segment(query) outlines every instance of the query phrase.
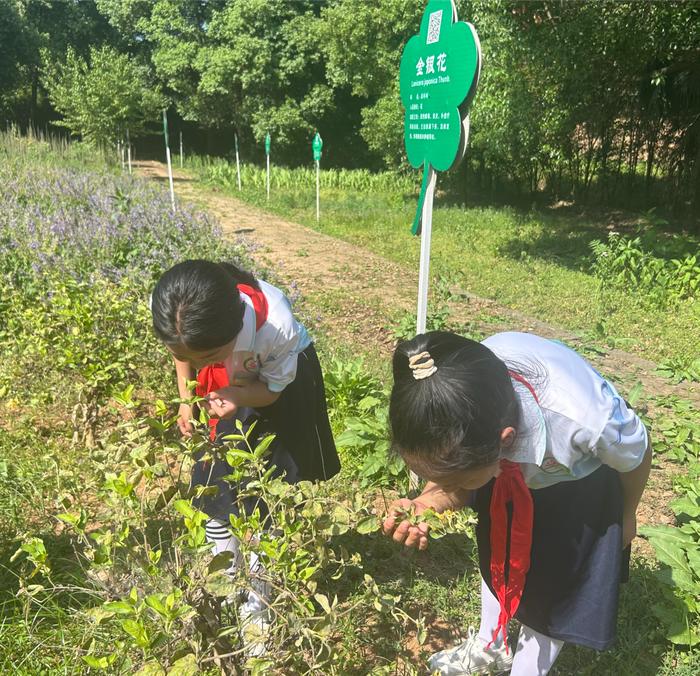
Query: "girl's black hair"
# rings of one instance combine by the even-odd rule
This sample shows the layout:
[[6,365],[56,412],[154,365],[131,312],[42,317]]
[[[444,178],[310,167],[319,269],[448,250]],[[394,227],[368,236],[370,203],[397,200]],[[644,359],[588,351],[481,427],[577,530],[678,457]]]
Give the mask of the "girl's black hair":
[[243,283],[259,290],[259,284],[252,274],[226,262],[219,263],[196,259],[178,263],[163,274],[152,291],[151,306],[154,330],[159,339],[169,345],[183,345],[192,350],[208,350],[223,346],[235,338],[242,328],[244,307],[237,286]]
[[[394,383],[391,395],[389,413],[393,450],[436,475],[478,468],[497,461],[500,453],[500,437],[503,429],[510,426],[517,427],[519,415],[518,401],[505,363],[481,343],[447,332],[435,331],[419,335],[398,345],[393,356]],[[438,370],[427,378],[416,380],[409,365],[409,357],[428,351]]]

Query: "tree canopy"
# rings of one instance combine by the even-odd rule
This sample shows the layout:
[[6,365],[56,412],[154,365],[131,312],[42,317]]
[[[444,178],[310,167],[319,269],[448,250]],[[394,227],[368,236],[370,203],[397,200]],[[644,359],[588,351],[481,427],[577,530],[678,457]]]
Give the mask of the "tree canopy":
[[[129,69],[128,85],[161,92],[182,121],[220,139],[219,150],[226,153],[234,128],[244,143],[260,143],[269,131],[279,159],[293,164],[309,159],[309,140],[317,128],[324,136],[327,160],[338,165],[405,167],[398,69],[402,47],[418,27],[425,0],[106,0],[0,0],[0,115],[21,125],[62,116],[61,123],[89,139],[95,136],[76,124],[75,103],[58,102],[71,74],[73,95],[91,78],[92,93],[99,87],[92,63],[109,48],[112,58],[99,63],[113,83],[116,67]],[[550,0],[458,0],[459,17],[475,24],[483,47],[483,75],[472,110],[472,131],[467,169],[482,189],[526,194],[543,192],[555,198],[598,199],[612,203],[623,195],[642,206],[665,201],[683,213],[700,207],[700,4],[595,0],[579,3]],[[157,112],[145,92],[140,103],[122,87],[113,92],[131,99],[122,106],[156,122]],[[111,128],[118,129],[124,120],[124,112]]]

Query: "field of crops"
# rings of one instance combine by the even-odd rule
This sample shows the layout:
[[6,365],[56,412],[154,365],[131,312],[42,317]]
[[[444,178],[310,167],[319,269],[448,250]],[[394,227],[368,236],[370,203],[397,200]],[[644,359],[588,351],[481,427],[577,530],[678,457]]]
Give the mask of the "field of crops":
[[[3,280],[0,312],[0,672],[18,674],[95,672],[157,674],[236,673],[420,674],[427,655],[477,621],[479,580],[473,549],[473,519],[469,511],[432,519],[435,540],[427,553],[406,555],[378,532],[381,513],[408,480],[399,461],[387,462],[386,382],[365,368],[362,351],[349,361],[346,346],[319,335],[332,423],[345,465],[340,476],[321,486],[305,483],[292,487],[264,473],[261,447],[226,454],[239,479],[248,479],[271,507],[273,529],[263,530],[258,513],[231,523],[244,544],[244,553],[260,556],[273,591],[273,622],[264,656],[251,657],[241,642],[236,605],[224,603],[257,583],[244,566],[233,579],[222,573],[227,561],[212,557],[204,538],[204,515],[193,506],[187,477],[193,456],[209,445],[203,433],[184,440],[175,432],[176,393],[171,363],[151,332],[147,297],[160,272],[187,256],[231,260],[258,271],[255,255],[240,243],[226,241],[205,213],[180,203],[173,214],[167,193],[79,146],[62,146],[5,134],[0,139],[0,268]],[[659,471],[673,476],[675,524],[649,526],[644,532],[654,546],[636,554],[630,583],[623,592],[617,649],[604,655],[568,646],[551,674],[694,674],[698,672],[700,561],[700,435],[697,412],[689,402],[638,390],[633,396],[649,405]],[[408,255],[389,234],[393,219],[411,212],[412,179],[392,174],[324,172],[322,179],[328,217],[325,230],[364,243],[385,238],[381,252]],[[655,348],[651,338],[640,340],[640,351],[668,359],[668,375],[694,380],[691,332],[697,305],[695,289],[660,271],[649,285],[666,290],[655,320],[675,313],[681,327]],[[275,171],[272,208],[298,218],[313,174]],[[511,212],[482,210],[481,215],[522,230],[523,242],[516,269],[551,265],[535,261],[530,241],[533,225]],[[263,193],[264,174],[247,167],[243,173],[246,190]],[[609,293],[627,283],[625,269],[607,270]],[[207,175],[210,181],[231,184],[231,168]],[[468,211],[458,237],[468,238],[474,211]],[[357,224],[358,231],[342,231],[341,211]],[[616,260],[622,256],[620,242],[606,242]],[[380,231],[360,232],[372,220],[382,223]],[[478,276],[463,275],[458,283],[471,285]],[[447,247],[438,231],[437,256]],[[549,296],[546,286],[531,295]],[[677,259],[691,267],[681,250]]]

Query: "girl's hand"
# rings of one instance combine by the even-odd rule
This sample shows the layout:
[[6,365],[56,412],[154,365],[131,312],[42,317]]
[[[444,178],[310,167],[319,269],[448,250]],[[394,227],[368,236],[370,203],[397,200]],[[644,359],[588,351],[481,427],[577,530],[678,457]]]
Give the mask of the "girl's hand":
[[388,514],[383,524],[383,530],[386,535],[392,537],[395,542],[402,543],[408,547],[416,547],[421,551],[427,549],[429,526],[425,523],[411,524],[409,519],[405,518],[408,512],[413,511],[417,516],[429,507],[418,501],[405,498],[396,501],[390,506]]
[[194,429],[191,422],[192,418],[192,407],[183,403],[179,405],[177,424],[181,434],[186,437],[191,437]]
[[238,408],[237,404],[232,400],[231,393],[232,388],[228,387],[217,391],[213,391],[208,394],[206,399],[202,404],[208,412],[210,416],[215,416],[221,419],[225,419],[233,417],[236,413]]

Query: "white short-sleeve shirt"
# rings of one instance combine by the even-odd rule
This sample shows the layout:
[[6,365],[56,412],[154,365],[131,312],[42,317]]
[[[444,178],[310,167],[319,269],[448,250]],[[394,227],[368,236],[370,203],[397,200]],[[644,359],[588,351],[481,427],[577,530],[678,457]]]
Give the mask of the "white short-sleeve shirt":
[[231,383],[242,380],[260,378],[272,392],[280,392],[296,378],[298,354],[308,347],[311,340],[304,326],[294,318],[289,301],[277,287],[258,279],[259,284],[268,304],[268,320],[256,331],[256,315],[252,301],[246,294],[240,293],[244,304],[243,326],[235,341],[232,353],[224,362]]
[[527,485],[533,489],[542,488],[563,481],[575,480],[587,476],[604,464],[622,472],[632,471],[642,462],[648,443],[647,430],[637,415],[630,409],[611,383],[605,379],[581,356],[561,343],[525,333],[507,332],[493,335],[482,342],[513,370],[524,375],[536,394],[537,401],[527,386],[514,379],[513,384],[519,400],[521,417],[514,444],[507,454],[508,459],[520,463]]

